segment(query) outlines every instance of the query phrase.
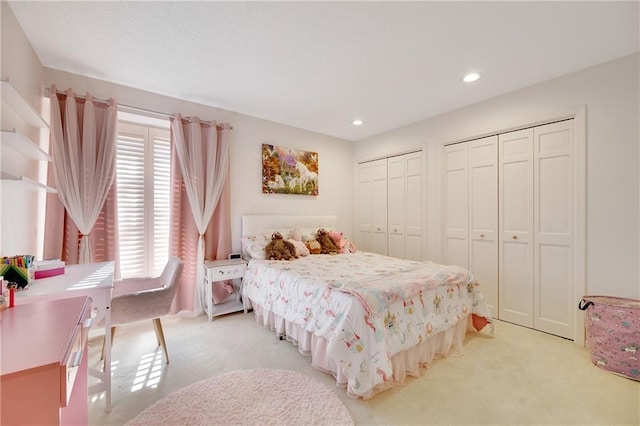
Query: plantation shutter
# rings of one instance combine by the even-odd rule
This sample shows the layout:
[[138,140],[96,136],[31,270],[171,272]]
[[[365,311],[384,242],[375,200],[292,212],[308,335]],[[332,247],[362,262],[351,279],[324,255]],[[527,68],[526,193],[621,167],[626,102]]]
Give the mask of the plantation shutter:
[[153,210],[154,214],[153,223],[153,232],[154,236],[152,240],[154,253],[153,266],[153,276],[160,275],[168,260],[169,254],[170,208],[170,139],[168,130],[152,129],[152,133],[154,153],[153,160],[154,175],[153,179],[154,183],[154,199]]
[[153,276],[159,276],[168,259],[169,221],[169,203],[170,155],[169,130],[153,128],[129,123],[119,123],[116,151],[116,179],[117,185],[120,264],[122,278]]

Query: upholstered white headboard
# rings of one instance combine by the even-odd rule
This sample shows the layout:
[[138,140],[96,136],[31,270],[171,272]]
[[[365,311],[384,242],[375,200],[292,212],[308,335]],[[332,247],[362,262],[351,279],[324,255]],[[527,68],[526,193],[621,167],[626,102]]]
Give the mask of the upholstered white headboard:
[[242,236],[254,235],[262,232],[286,229],[292,229],[296,227],[303,228],[328,228],[335,229],[337,224],[337,216],[325,215],[244,215],[242,218]]

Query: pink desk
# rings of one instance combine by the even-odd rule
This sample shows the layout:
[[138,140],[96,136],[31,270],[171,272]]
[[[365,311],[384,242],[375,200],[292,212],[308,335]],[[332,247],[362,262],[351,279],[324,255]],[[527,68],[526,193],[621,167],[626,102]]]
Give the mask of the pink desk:
[[105,392],[106,411],[110,411],[111,405],[111,321],[110,308],[113,285],[114,262],[102,262],[67,266],[63,275],[35,280],[30,284],[28,289],[16,292],[16,305],[38,301],[62,299],[81,296],[86,296],[92,298],[92,316],[94,325],[104,325],[105,335],[105,371],[100,371],[92,368],[88,369],[90,375],[97,378],[100,382],[89,387],[89,395]]
[[0,384],[1,389],[0,398],[0,423],[6,425],[79,425],[88,423],[87,397],[87,339],[91,302],[89,297],[76,297],[18,305],[0,312],[1,347]]

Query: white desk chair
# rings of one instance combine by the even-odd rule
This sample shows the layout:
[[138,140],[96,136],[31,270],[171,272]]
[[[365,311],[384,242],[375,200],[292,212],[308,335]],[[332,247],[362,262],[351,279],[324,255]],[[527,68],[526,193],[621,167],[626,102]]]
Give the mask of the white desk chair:
[[171,257],[160,276],[155,278],[131,278],[115,283],[111,303],[111,335],[113,340],[116,326],[130,323],[146,319],[152,319],[158,343],[162,347],[167,365],[169,360],[160,317],[165,316],[169,313],[178,286],[177,282],[183,267],[183,263],[178,257]]

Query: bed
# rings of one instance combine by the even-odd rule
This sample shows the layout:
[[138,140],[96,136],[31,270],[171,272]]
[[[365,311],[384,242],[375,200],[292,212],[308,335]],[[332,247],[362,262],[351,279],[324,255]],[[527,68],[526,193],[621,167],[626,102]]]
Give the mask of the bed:
[[[479,290],[479,285],[471,273],[461,268],[399,259],[361,251],[353,253],[332,255],[311,255],[288,261],[280,261],[250,258],[243,281],[242,293],[245,306],[253,309],[256,320],[298,346],[300,352],[310,355],[313,366],[334,376],[338,385],[345,386],[348,396],[366,399],[392,387],[403,384],[407,376],[419,376],[436,358],[462,354],[464,337],[467,331],[493,330],[491,316]],[[336,216],[280,216],[251,215],[242,217],[243,249],[258,236],[266,239],[275,230],[285,234],[295,227],[310,230],[321,228],[335,229]]]

